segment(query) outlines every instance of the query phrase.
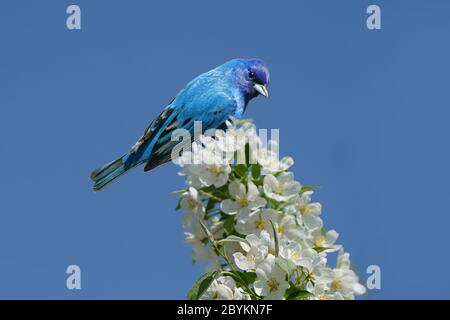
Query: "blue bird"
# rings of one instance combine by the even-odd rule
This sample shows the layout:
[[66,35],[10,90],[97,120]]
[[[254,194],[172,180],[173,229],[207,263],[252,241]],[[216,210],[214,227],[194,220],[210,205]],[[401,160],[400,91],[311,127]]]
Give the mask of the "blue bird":
[[183,128],[193,133],[195,121],[201,121],[203,131],[214,128],[224,128],[225,122],[230,116],[240,119],[246,109],[248,102],[258,95],[268,96],[269,71],[265,63],[258,59],[233,59],[209,71],[198,76],[188,83],[164,109],[160,115],[148,126],[141,137],[129,151],[117,159],[93,171],[89,177],[94,182],[93,191],[98,191],[131,169],[145,163],[144,171],[148,171],[171,160],[171,149],[178,143],[171,140],[171,135],[174,130]]

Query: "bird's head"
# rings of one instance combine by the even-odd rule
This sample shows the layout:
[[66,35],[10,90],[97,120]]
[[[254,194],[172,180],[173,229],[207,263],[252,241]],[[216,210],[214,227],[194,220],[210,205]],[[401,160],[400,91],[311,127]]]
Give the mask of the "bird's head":
[[249,99],[252,99],[260,94],[268,98],[269,71],[267,66],[262,60],[256,59],[234,59],[222,65],[227,71],[231,71],[232,75],[244,92],[245,96]]

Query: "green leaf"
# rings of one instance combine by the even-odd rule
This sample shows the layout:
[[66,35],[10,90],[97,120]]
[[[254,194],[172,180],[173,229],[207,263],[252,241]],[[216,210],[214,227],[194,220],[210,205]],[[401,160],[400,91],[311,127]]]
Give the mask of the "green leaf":
[[315,250],[319,253],[329,249],[333,249],[334,248],[324,247],[314,247],[314,251]]
[[224,275],[230,276],[235,280],[237,288],[238,287],[245,287],[248,285],[252,284],[256,281],[257,277],[256,273],[255,272],[251,272],[231,271],[221,273]]
[[252,284],[256,281],[257,277],[256,273],[254,272],[241,272],[242,275],[246,280],[248,284]]
[[280,203],[277,201],[273,199],[269,199],[269,202],[268,200],[270,208],[278,208]]
[[233,170],[238,177],[243,178],[247,176],[248,170],[247,165],[243,164],[238,164],[240,165],[236,165]]
[[175,210],[179,210],[181,207],[181,199],[183,198],[179,198],[179,199],[176,206]]
[[217,202],[217,201],[211,198],[209,198],[207,203],[206,210],[207,212],[213,209],[215,206]]
[[259,164],[252,164],[251,169],[251,171],[253,179],[258,179],[260,177],[261,173],[261,165]]
[[218,273],[218,271],[213,271],[215,272],[209,272],[200,277],[195,283],[189,291],[187,297],[190,300],[198,300],[209,287],[215,278]]
[[260,176],[259,178],[255,179],[254,179],[253,183],[254,181],[254,184],[258,186],[263,185],[265,176]]
[[303,300],[308,299],[308,298],[313,296],[313,294],[306,290],[298,288],[297,288],[286,297],[286,300]]
[[300,191],[301,193],[309,191],[313,191],[318,189],[321,187],[317,186],[302,186]]
[[226,183],[225,185],[219,188],[218,188],[213,185],[199,189],[199,191],[201,190],[204,194],[206,197],[208,193],[209,194],[221,199],[218,200],[220,201],[224,198],[228,198],[228,186]]
[[213,186],[203,187],[198,190],[201,190],[208,193],[211,193],[216,189],[214,185],[211,185]]
[[289,285],[290,285],[288,289],[287,289],[285,293],[285,297],[287,297],[296,291],[299,290],[300,287],[296,286],[292,281],[289,281]]

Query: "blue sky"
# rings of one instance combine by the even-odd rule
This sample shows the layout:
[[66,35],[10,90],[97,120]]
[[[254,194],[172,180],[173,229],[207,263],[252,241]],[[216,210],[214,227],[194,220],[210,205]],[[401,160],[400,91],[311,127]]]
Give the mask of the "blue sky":
[[[247,110],[247,116],[254,119],[259,128],[280,128],[281,154],[293,156],[296,161],[293,170],[301,183],[322,186],[314,198],[323,203],[325,227],[336,229],[358,272],[364,280],[367,265],[378,264],[382,272],[382,289],[369,291],[367,298],[450,298],[448,240],[450,175],[448,78],[450,63],[448,1],[292,1],[288,2],[231,0],[223,3],[208,1],[11,1],[2,1],[0,13],[0,155],[0,298],[120,298],[124,299],[183,298],[204,267],[192,266],[190,248],[183,241],[180,213],[174,210],[177,199],[169,194],[184,184],[172,163],[146,174],[137,169],[101,193],[93,193],[88,176],[91,170],[123,153],[139,136],[147,125],[185,84],[195,76],[235,57],[257,57],[266,61],[271,71],[270,98],[254,100]],[[82,9],[82,31],[69,31],[66,27],[66,6],[77,3]],[[71,264],[80,265],[82,274],[82,290],[67,291],[65,268]],[[370,31],[366,28],[366,7],[377,3],[382,9],[382,30]]]

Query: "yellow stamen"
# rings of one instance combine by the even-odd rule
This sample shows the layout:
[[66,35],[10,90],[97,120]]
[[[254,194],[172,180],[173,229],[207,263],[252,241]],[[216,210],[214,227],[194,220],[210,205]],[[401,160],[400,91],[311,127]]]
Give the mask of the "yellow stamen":
[[300,211],[303,215],[307,215],[311,213],[312,209],[311,211],[311,206],[309,205],[307,205],[303,207],[300,210]]
[[334,279],[331,284],[331,288],[335,290],[338,290],[342,288],[342,281],[338,279]]
[[283,186],[282,184],[278,184],[275,188],[275,193],[280,194],[282,194],[284,190]]
[[263,230],[265,227],[266,222],[261,218],[261,215],[258,219],[257,221],[256,219],[256,228],[260,230]]
[[222,168],[218,165],[212,165],[210,166],[209,166],[207,170],[212,174],[216,176],[219,176],[222,172]]
[[191,199],[188,200],[188,207],[193,210],[194,208],[195,210],[198,206],[198,201],[195,201],[197,200],[191,198]]
[[269,288],[270,292],[275,291],[278,289],[279,285],[279,284],[275,279],[271,278],[267,283],[267,284]]
[[291,259],[295,260],[295,259],[299,258],[300,254],[298,251],[292,251],[290,257],[291,255]]
[[283,226],[280,224],[279,224],[277,229],[278,233],[282,234],[284,230]]
[[243,208],[248,206],[249,205],[249,201],[246,196],[237,196],[236,198],[236,202],[237,202],[239,206]]
[[316,247],[321,248],[325,246],[326,240],[324,236],[321,236],[316,239],[315,239],[314,243]]
[[328,297],[323,293],[319,295],[319,300],[328,300]]

